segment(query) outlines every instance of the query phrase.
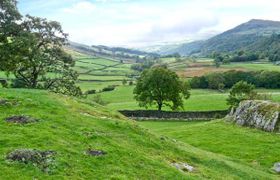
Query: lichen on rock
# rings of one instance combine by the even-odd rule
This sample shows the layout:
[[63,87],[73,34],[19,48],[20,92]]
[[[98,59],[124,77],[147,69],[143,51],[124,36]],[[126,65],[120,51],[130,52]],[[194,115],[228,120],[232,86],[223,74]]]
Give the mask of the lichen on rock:
[[43,151],[31,149],[18,149],[9,153],[6,157],[7,160],[20,162],[26,164],[32,164],[40,169],[45,172],[49,172],[54,166],[54,157],[56,153],[55,151],[49,151],[51,150],[45,151]]
[[234,110],[233,109],[227,117],[227,119],[228,119],[239,124],[239,125],[252,127],[264,130],[264,131],[273,132],[280,132],[280,104],[278,103],[274,103],[269,101],[265,101],[247,100],[249,101],[244,101],[240,103],[238,107]]

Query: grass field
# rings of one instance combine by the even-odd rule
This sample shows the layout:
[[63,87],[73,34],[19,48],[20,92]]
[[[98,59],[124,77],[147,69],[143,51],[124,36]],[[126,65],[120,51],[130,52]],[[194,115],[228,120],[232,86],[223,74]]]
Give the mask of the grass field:
[[[184,111],[203,111],[220,110],[224,110],[230,107],[226,104],[226,100],[228,96],[227,92],[223,93],[214,90],[200,89],[192,89],[191,92],[191,96],[188,100],[184,101]],[[102,99],[108,103],[107,107],[113,110],[129,110],[144,109],[143,107],[139,107],[137,103],[133,97],[133,92],[134,86],[118,86],[115,91],[100,93]],[[261,93],[271,94],[272,100],[276,102],[280,102],[280,89],[273,90],[259,89],[258,91]],[[167,107],[164,107],[163,110],[171,110]],[[92,95],[87,98],[91,99],[94,95]],[[155,106],[149,109],[156,109]]]
[[212,59],[201,58],[199,59],[187,59],[179,62],[170,60],[170,59],[165,60],[164,62],[166,62],[168,66],[171,70],[175,71],[182,77],[190,78],[196,76],[200,76],[204,75],[208,73],[219,72],[223,72],[231,70],[250,71],[258,71],[262,70],[271,71],[280,71],[280,67],[268,62],[255,63],[253,62],[237,63],[233,63],[225,65],[220,65],[222,66],[218,68],[214,67]]
[[119,85],[123,84],[121,83],[123,79],[130,80],[132,79],[127,76],[129,75],[133,73],[133,72],[130,68],[131,64],[123,63],[120,62],[120,61],[108,59],[93,57],[81,54],[76,54],[72,52],[76,61],[76,64],[74,69],[80,73],[78,85],[80,86],[83,91],[92,90],[92,89],[99,90],[110,85]]
[[[0,179],[112,179],[152,179],[262,179],[276,179],[280,177],[272,173],[262,166],[255,166],[251,164],[195,147],[186,143],[175,142],[171,139],[167,138],[163,138],[142,128],[135,122],[123,119],[120,115],[86,100],[76,99],[53,94],[45,91],[17,89],[0,89],[0,98],[17,102],[17,105],[4,106],[0,106],[0,144],[0,167],[1,171],[0,175]],[[14,150],[22,148],[36,149],[43,150],[52,150],[57,152],[55,156],[55,164],[49,169],[49,173],[45,173],[34,165],[30,164],[24,164],[17,162],[12,162],[5,160],[6,154]],[[35,123],[25,125],[9,124],[3,119],[13,115],[28,115],[40,120]],[[191,173],[178,171],[175,167],[171,166],[171,162],[186,162],[195,167],[195,171]],[[108,153],[104,156],[100,157],[92,157],[84,153],[88,148],[102,150]],[[272,136],[269,142],[275,144],[274,140],[279,140]],[[247,135],[247,131],[244,131],[244,135]],[[268,165],[270,161],[264,161]],[[264,145],[268,143],[263,142]]]
[[271,168],[275,162],[279,162],[280,160],[279,154],[280,142],[280,135],[278,134],[269,133],[258,130],[238,126],[222,120],[214,120],[216,121],[202,122],[158,122],[154,121],[138,122],[144,127],[149,129],[153,132],[173,138],[182,142],[190,144],[198,148],[222,155],[228,157],[236,159],[236,161],[267,172],[271,172]]

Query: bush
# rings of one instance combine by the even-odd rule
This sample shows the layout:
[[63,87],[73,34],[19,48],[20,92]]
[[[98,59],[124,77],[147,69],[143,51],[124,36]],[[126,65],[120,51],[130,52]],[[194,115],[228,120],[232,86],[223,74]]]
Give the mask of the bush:
[[111,85],[109,86],[108,86],[102,89],[102,92],[107,92],[115,90],[116,85],[115,87],[115,85]]
[[93,97],[93,100],[94,102],[103,106],[107,105],[108,103],[103,100],[100,94],[96,95]]
[[244,81],[240,81],[233,86],[230,91],[230,94],[227,100],[227,104],[231,106],[232,107],[237,107],[241,101],[246,100],[250,100],[257,99],[258,95],[256,91],[255,93],[255,86]]
[[27,88],[28,86],[24,80],[19,78],[17,78],[13,80],[12,81],[11,87],[14,88]]
[[239,71],[231,70],[233,71],[221,72],[217,73],[217,72],[206,75],[199,77],[195,77],[190,80],[190,84],[192,88],[196,88],[207,89],[205,88],[214,89],[219,89],[223,86],[226,88],[232,88],[234,84],[235,84],[240,81],[245,81],[250,84],[252,84],[259,88],[271,88],[275,89],[280,88],[280,72],[274,71],[258,71],[252,72],[254,71],[247,72]]
[[96,94],[96,90],[89,90],[85,92],[86,95],[95,94]]
[[0,78],[0,84],[1,84],[3,88],[8,88],[8,84],[7,80],[1,80]]

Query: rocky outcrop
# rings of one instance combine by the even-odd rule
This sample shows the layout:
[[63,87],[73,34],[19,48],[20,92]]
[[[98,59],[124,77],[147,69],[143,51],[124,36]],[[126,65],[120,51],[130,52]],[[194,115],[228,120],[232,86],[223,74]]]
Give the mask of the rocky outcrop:
[[273,169],[276,173],[280,173],[280,162],[276,163],[275,162]]
[[238,108],[235,109],[237,110],[232,110],[228,116],[226,117],[230,120],[235,122],[240,125],[245,126],[253,127],[264,130],[264,131],[275,132],[280,132],[280,104],[276,103],[273,103],[269,101],[256,101],[250,100],[248,101],[244,101],[240,103]]

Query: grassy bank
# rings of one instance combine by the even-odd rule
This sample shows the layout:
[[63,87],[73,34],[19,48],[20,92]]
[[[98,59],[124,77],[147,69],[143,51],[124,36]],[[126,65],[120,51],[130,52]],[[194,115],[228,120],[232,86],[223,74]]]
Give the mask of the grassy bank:
[[[248,165],[240,164],[237,160],[197,148],[187,144],[175,142],[171,139],[167,138],[163,138],[142,128],[136,123],[124,119],[118,114],[82,99],[75,99],[53,94],[43,91],[8,89],[0,89],[0,98],[9,100],[16,103],[11,106],[0,106],[0,144],[0,169],[1,167],[0,179],[106,179],[151,179],[224,179],[224,177],[231,179],[243,178],[248,179],[275,179],[278,177],[271,173],[260,168],[255,168]],[[6,154],[16,149],[20,149],[27,148],[43,150],[52,150],[57,152],[55,160],[55,166],[51,169],[50,173],[45,173],[31,164],[23,164],[15,162],[10,162],[5,159]],[[7,123],[4,119],[13,115],[29,115],[40,120],[32,124],[20,125]],[[186,162],[195,167],[195,171],[191,173],[179,171],[169,164],[172,162]],[[88,148],[102,150],[108,153],[104,156],[100,157],[93,157],[86,154],[85,152]]]

